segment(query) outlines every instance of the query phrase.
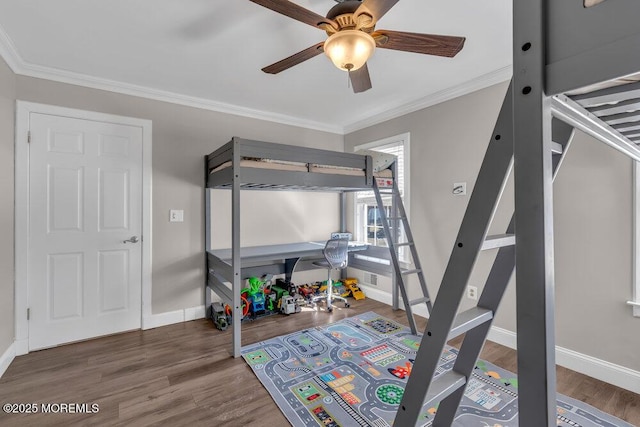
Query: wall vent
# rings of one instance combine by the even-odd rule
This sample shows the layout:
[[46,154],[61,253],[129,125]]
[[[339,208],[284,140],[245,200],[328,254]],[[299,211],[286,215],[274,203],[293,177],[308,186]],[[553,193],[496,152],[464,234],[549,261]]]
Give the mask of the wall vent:
[[376,286],[378,285],[378,277],[376,274],[365,272],[364,275],[364,282],[371,285]]

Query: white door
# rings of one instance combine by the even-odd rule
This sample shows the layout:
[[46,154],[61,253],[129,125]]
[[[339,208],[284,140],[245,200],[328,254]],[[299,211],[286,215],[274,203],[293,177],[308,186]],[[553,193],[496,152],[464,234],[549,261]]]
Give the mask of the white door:
[[141,253],[142,207],[142,128],[31,112],[30,117],[29,174],[29,224],[28,295],[30,313],[29,328],[29,349],[33,350],[141,327]]

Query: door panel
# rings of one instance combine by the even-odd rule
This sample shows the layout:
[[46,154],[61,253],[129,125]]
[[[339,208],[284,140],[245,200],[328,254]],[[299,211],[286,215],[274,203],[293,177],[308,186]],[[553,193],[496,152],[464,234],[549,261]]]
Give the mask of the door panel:
[[68,231],[81,231],[83,227],[83,219],[84,193],[83,189],[84,179],[84,172],[83,168],[69,168],[50,166],[48,168],[48,205],[47,207],[49,224],[48,233]]
[[127,250],[116,250],[114,251],[101,251],[99,254],[99,272],[98,272],[100,292],[100,313],[122,310],[126,310],[128,306],[129,280],[129,255]]
[[83,291],[84,287],[83,260],[83,253],[69,253],[67,254],[49,254],[47,266],[47,275],[48,281],[47,294],[50,301],[48,313],[49,321],[77,318],[81,318],[83,314]]
[[123,231],[129,229],[128,221],[130,216],[129,195],[129,170],[100,170],[100,181],[99,186],[100,190],[99,211],[99,217],[100,231],[119,230]]
[[29,263],[28,272],[30,317],[29,324],[29,346],[32,350],[141,327],[141,243],[124,243],[132,236],[141,237],[142,209],[142,128],[45,114],[30,113],[31,142],[29,149]]

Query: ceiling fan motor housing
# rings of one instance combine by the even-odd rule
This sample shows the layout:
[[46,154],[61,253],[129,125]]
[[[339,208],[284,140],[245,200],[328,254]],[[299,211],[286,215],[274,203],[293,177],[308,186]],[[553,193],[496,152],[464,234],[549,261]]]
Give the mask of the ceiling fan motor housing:
[[324,28],[329,36],[340,31],[349,29],[353,30],[354,29],[370,33],[375,29],[375,23],[372,17],[366,14],[361,14],[357,17],[354,17],[354,13],[362,4],[360,0],[347,0],[337,4],[329,10],[326,16],[328,19],[332,20],[338,24],[339,28],[337,31],[329,25]]

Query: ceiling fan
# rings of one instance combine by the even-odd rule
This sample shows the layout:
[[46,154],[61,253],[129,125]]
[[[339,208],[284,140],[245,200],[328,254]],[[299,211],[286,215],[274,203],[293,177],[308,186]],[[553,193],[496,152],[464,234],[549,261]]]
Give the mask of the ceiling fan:
[[400,0],[335,0],[339,3],[331,8],[325,17],[287,0],[249,0],[255,3],[296,20],[324,30],[328,36],[327,40],[316,44],[295,54],[261,69],[266,73],[276,74],[325,52],[330,58],[336,67],[349,72],[349,77],[355,93],[364,92],[372,87],[369,72],[366,63],[376,47],[446,57],[454,57],[463,47],[466,38],[461,37],[415,33],[375,29],[376,23]]

